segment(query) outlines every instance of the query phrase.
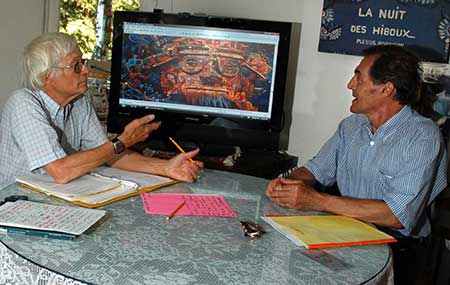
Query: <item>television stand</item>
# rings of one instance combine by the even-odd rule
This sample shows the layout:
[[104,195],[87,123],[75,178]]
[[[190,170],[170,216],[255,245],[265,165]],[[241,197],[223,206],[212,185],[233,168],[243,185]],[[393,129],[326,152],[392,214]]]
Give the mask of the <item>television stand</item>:
[[270,151],[246,150],[236,160],[233,166],[227,166],[222,163],[217,163],[213,161],[204,161],[206,168],[209,168],[239,173],[268,179],[272,179],[292,168],[297,166],[298,158],[290,155],[284,152]]
[[[221,154],[215,153],[199,154],[195,159],[202,161],[205,165],[205,168],[220,170],[244,174],[268,179],[272,179],[292,168],[296,167],[298,162],[298,157],[290,155],[285,152],[275,151],[253,150],[243,150],[239,157],[234,156],[235,148],[231,148],[226,152],[222,152]],[[170,150],[163,149],[143,148],[135,150],[141,151],[145,155],[168,159],[178,154],[178,150],[168,149]],[[227,163],[233,155],[235,158],[232,165]]]

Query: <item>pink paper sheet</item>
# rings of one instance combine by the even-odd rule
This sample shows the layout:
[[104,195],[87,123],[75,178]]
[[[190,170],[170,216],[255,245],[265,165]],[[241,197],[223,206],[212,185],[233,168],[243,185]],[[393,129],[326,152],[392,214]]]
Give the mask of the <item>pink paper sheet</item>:
[[147,214],[160,215],[169,215],[184,201],[185,203],[183,207],[176,212],[175,216],[203,216],[226,217],[237,217],[236,213],[233,210],[222,195],[208,195],[186,194],[147,193],[142,193],[141,197],[144,204],[144,209]]

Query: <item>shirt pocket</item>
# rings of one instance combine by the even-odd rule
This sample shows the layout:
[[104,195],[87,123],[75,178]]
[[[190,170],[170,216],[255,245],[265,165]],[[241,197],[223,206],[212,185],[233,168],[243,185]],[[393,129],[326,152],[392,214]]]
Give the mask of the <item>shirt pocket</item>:
[[386,179],[392,179],[394,176],[393,175],[386,172],[382,170],[380,170],[380,174]]
[[394,179],[396,175],[396,171],[392,169],[379,169],[378,174],[381,186],[386,189],[388,189],[392,187],[392,182]]

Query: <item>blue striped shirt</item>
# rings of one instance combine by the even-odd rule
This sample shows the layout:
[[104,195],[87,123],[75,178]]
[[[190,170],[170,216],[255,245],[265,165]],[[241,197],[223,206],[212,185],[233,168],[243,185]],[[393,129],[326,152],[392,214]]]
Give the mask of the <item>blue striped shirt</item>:
[[310,170],[318,182],[324,185],[331,185],[336,182],[343,196],[365,199],[383,200],[405,228],[397,231],[406,236],[427,236],[430,232],[430,224],[425,209],[432,201],[447,185],[446,169],[447,157],[441,134],[434,122],[418,114],[406,105],[402,110],[387,121],[373,134],[367,116],[354,114],[348,117],[341,122],[335,134],[329,139],[316,156],[305,164],[306,168]]
[[63,108],[42,91],[34,91],[27,89],[19,89],[9,98],[2,111],[0,119],[0,187],[5,186],[15,181],[15,176],[34,172],[43,173],[44,171],[42,167],[56,160],[79,151],[94,148],[109,141],[87,97],[82,95]]

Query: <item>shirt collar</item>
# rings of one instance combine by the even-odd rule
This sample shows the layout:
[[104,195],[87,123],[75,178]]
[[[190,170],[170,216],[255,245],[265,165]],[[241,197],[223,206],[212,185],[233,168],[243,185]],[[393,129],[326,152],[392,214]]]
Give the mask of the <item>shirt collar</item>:
[[[412,110],[410,106],[406,105],[402,108],[402,109],[389,119],[382,125],[380,126],[374,135],[375,136],[380,136],[384,137],[384,136],[396,131],[400,125],[401,125],[406,121],[408,121],[411,116],[412,116],[414,111]],[[366,115],[366,125],[369,130],[371,130],[371,125]]]
[[55,118],[59,112],[63,109],[61,106],[42,90],[39,90],[38,94],[41,98],[43,102],[46,107],[47,111],[48,111],[52,118]]
[[380,127],[386,130],[388,130],[395,126],[397,126],[410,118],[414,111],[412,110],[410,106],[406,105],[403,108],[393,116]]
[[38,90],[38,94],[52,119],[55,121],[56,117],[62,116],[63,121],[66,121],[70,115],[73,105],[74,107],[74,102],[75,102],[80,99],[84,95],[81,95],[77,97],[66,105],[65,107],[60,106],[55,100],[42,90]]

